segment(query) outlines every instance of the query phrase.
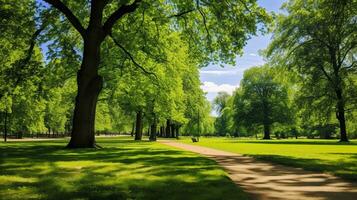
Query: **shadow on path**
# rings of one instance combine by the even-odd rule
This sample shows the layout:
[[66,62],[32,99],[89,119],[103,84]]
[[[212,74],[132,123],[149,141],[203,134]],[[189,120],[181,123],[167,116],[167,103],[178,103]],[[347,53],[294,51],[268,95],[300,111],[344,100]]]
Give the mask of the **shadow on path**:
[[251,157],[244,156],[237,154],[213,149],[209,148],[185,144],[172,141],[159,141],[162,143],[171,146],[187,150],[204,155],[214,160],[227,170],[231,179],[248,193],[251,194],[254,199],[267,199],[286,200],[291,199],[296,200],[300,199],[331,200],[357,200],[357,183],[351,183],[337,177],[327,174],[306,171],[298,168],[288,167],[265,162],[259,161]]

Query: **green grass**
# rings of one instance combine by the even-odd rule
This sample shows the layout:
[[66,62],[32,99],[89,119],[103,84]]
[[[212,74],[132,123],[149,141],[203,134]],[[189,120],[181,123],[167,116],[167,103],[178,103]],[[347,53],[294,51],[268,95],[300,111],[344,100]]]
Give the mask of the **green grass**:
[[17,142],[0,143],[0,199],[106,199],[175,199],[179,200],[186,199],[247,199],[246,195],[228,178],[226,173],[213,161],[195,154],[168,147],[161,144],[149,142],[135,142],[128,138],[102,138],[97,141],[104,149],[88,149],[72,150],[64,149],[66,141]]
[[234,139],[230,138],[207,138],[201,137],[199,143],[192,143],[189,138],[185,138],[179,141],[187,143],[214,148],[226,151],[252,156],[256,158],[272,162],[290,166],[299,167],[308,170],[329,173],[354,181],[357,181],[357,141],[353,141],[347,144],[345,143],[339,143],[335,140],[318,140],[306,139],[274,140],[268,140],[270,141],[260,140]]

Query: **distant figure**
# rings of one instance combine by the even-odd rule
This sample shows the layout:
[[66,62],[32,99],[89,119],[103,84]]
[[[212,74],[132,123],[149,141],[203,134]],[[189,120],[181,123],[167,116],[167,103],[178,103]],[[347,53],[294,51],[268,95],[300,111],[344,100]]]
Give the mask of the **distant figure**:
[[199,138],[197,137],[192,137],[191,140],[192,138],[192,142],[199,142]]

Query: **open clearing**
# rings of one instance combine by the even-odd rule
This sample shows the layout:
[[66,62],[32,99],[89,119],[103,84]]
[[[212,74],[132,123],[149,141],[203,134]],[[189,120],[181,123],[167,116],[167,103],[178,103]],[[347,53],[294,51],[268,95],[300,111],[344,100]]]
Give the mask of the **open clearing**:
[[98,142],[104,149],[82,149],[70,150],[62,148],[67,144],[65,140],[0,143],[0,199],[8,200],[15,199],[136,199],[199,199],[247,199],[246,195],[228,178],[226,173],[213,161],[190,152],[177,150],[158,143],[146,142],[133,142],[132,138],[124,137],[98,138]]
[[202,154],[216,161],[229,172],[231,178],[235,183],[244,188],[246,192],[253,194],[254,199],[290,199],[294,200],[301,199],[335,199],[352,200],[356,199],[357,193],[357,184],[346,181],[331,175],[311,172],[296,168],[283,166],[256,160],[254,158],[237,154],[196,145],[191,145],[177,142],[170,140],[163,140],[161,143],[178,148]]
[[[278,140],[250,140],[226,138],[206,138],[202,137],[196,145],[203,146],[234,153],[250,156],[262,160],[285,165],[302,168],[306,170],[328,173],[357,182],[357,141],[353,140],[349,143],[339,143],[335,140],[300,139]],[[184,138],[178,141],[189,144],[192,144],[191,138]]]

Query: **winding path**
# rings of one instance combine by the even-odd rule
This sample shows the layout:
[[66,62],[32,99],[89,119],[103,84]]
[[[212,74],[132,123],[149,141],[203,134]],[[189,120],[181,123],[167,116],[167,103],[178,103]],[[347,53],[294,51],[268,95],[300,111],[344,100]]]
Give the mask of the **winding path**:
[[216,161],[219,164],[228,172],[230,178],[254,199],[269,200],[307,200],[311,199],[318,200],[357,200],[357,183],[351,183],[334,176],[326,174],[307,171],[297,168],[289,167],[260,161],[253,158],[237,154],[199,146],[191,145],[168,140],[158,140],[162,143],[174,147],[198,153]]

